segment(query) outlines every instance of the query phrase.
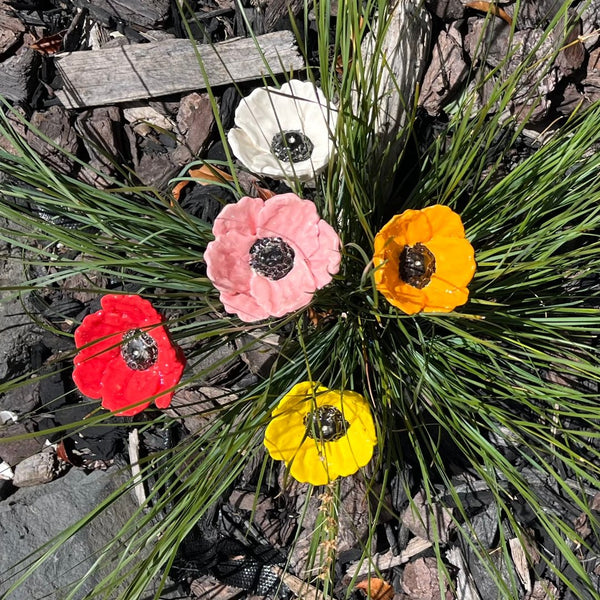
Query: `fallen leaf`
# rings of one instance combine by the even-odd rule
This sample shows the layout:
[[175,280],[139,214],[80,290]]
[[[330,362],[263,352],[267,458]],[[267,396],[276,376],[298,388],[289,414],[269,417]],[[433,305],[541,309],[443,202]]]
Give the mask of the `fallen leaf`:
[[[209,185],[214,182],[221,183],[234,180],[232,176],[216,167],[208,165],[203,165],[202,167],[195,169],[189,169],[189,177],[197,178],[200,185]],[[176,201],[178,201],[182,190],[190,181],[181,181],[173,188],[172,193]]]
[[466,7],[485,12],[492,14],[501,18],[510,25],[512,25],[512,20],[511,16],[506,13],[502,8],[498,7],[495,3],[491,2],[483,1],[475,1],[464,4]]
[[29,48],[46,55],[51,55],[57,53],[62,49],[63,39],[67,30],[63,30],[58,33],[48,36],[40,38],[28,46]]
[[370,578],[360,582],[355,586],[356,588],[364,591],[371,600],[392,600],[395,593],[393,586],[381,579],[375,578]]
[[261,199],[265,201],[270,198],[276,195],[275,192],[272,191],[266,188],[259,187],[258,185],[253,186],[255,187],[256,192]]

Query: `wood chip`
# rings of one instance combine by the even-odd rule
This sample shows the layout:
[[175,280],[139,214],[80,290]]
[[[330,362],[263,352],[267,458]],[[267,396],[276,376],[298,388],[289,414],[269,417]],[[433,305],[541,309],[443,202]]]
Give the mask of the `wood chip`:
[[554,584],[546,580],[536,581],[530,594],[526,598],[525,600],[558,600],[560,596],[558,590]]
[[432,544],[430,541],[417,537],[410,540],[405,550],[396,555],[392,550],[382,554],[374,554],[368,560],[350,566],[347,570],[346,577],[351,578],[355,576],[359,577],[363,577],[372,572],[378,571],[381,572],[406,563],[413,557],[430,548]]
[[25,27],[21,20],[11,15],[12,11],[6,10],[4,7],[0,6],[0,56],[5,53],[21,41],[22,35],[25,31]]
[[419,104],[423,106],[430,115],[438,115],[443,105],[462,82],[468,71],[468,66],[463,59],[460,34],[457,30],[452,30],[448,33],[441,29],[434,47],[430,64],[424,77],[419,98]]
[[276,74],[303,69],[304,62],[296,47],[292,31],[279,31],[256,37],[256,42],[250,38],[234,39],[212,45],[194,44],[186,39],[172,39],[154,43],[130,45],[98,50],[66,53],[55,56],[55,63],[64,83],[64,89],[56,91],[56,96],[68,108],[104,105],[157,97],[175,93],[206,89],[206,84],[196,54],[196,48],[200,56],[211,87],[259,79],[271,71]]
[[373,94],[377,97],[368,99],[379,110],[376,119],[377,129],[381,136],[381,143],[387,147],[389,143],[394,141],[398,132],[406,122],[406,108],[412,106],[417,83],[422,78],[431,35],[431,16],[420,4],[399,1],[395,3],[385,21],[385,35],[380,43],[377,31],[380,24],[376,23],[372,34],[366,36],[361,45],[361,52],[364,62],[363,73],[374,78],[355,92],[355,107],[361,104],[361,94]]
[[430,505],[423,491],[419,491],[415,496],[405,511],[401,514],[401,520],[416,536],[428,539],[433,542],[437,539],[443,542],[448,541],[449,534],[449,530],[452,525],[452,510],[437,504]]
[[215,120],[209,94],[199,94],[194,92],[186,95],[181,99],[176,119],[177,123],[178,145],[172,153],[173,161],[179,165],[185,165],[198,156],[206,146],[215,125]]
[[16,53],[3,61],[0,65],[0,95],[17,104],[24,103],[28,98],[29,94],[37,83],[34,74],[36,71],[40,58],[39,54],[23,45]]
[[279,576],[282,581],[296,596],[300,600],[327,600],[323,593],[319,591],[316,587],[289,573],[282,568],[276,565],[272,565],[269,569]]
[[193,598],[198,598],[204,600],[234,600],[240,596],[240,589],[223,584],[213,577],[208,575],[190,582],[190,592]]
[[12,480],[14,476],[14,472],[8,463],[4,461],[0,461],[0,479],[7,480]]
[[146,495],[142,479],[140,474],[139,457],[139,436],[137,428],[135,428],[129,433],[128,440],[128,448],[130,463],[130,467],[134,483],[134,493],[138,502],[139,506],[143,506],[146,501]]
[[526,553],[523,546],[518,538],[511,538],[509,541],[509,545],[513,562],[517,573],[527,593],[532,592],[532,584],[530,571]]
[[182,419],[186,428],[191,434],[200,435],[206,428],[210,426],[216,414],[226,405],[236,400],[237,396],[225,388],[205,386],[177,390],[169,407],[165,411],[168,416],[178,419]]
[[424,557],[415,560],[406,565],[403,576],[402,587],[405,593],[409,596],[411,600],[442,600],[439,583],[440,577],[437,560],[435,557]]
[[[28,130],[26,138],[29,144],[44,160],[45,164],[62,173],[71,173],[75,168],[75,163],[65,152],[76,155],[79,147],[79,140],[73,125],[72,116],[59,105],[51,106],[46,110],[35,111],[31,118],[32,128]],[[54,146],[38,135],[36,131],[54,142]]]
[[89,0],[85,3],[93,16],[101,14],[108,17],[114,17],[115,19],[140,26],[144,28],[153,28],[165,22],[169,14],[170,0],[98,0]]
[[462,600],[483,600],[478,592],[462,551],[460,547],[455,546],[446,553],[446,557],[449,563],[453,565],[458,569],[455,586],[456,590],[456,597]]
[[149,135],[154,130],[174,131],[175,124],[171,119],[161,114],[155,108],[147,106],[138,106],[128,107],[123,109],[123,116],[125,120],[131,124],[133,130],[142,137]]

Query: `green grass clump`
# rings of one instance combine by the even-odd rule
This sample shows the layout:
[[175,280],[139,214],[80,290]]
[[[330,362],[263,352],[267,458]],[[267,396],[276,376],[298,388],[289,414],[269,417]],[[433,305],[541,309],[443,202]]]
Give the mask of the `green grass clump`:
[[[261,482],[274,464],[263,457],[262,436],[271,411],[294,383],[312,378],[331,388],[353,389],[369,399],[378,425],[379,447],[372,469],[360,475],[373,496],[409,466],[431,509],[451,506],[454,542],[474,553],[498,586],[497,598],[519,598],[519,580],[512,568],[504,575],[496,556],[511,564],[510,540],[526,540],[532,535],[517,508],[526,506],[537,528],[539,557],[533,570],[545,565],[562,587],[581,600],[598,596],[584,562],[599,532],[598,513],[590,508],[591,497],[600,490],[599,317],[600,247],[600,104],[573,114],[550,139],[507,168],[508,155],[521,141],[528,118],[505,113],[525,81],[547,68],[533,50],[513,73],[502,73],[508,61],[488,71],[472,70],[470,88],[456,100],[445,129],[426,147],[418,136],[420,121],[412,97],[405,106],[406,122],[393,140],[382,145],[375,117],[386,60],[377,54],[370,63],[361,52],[361,41],[379,18],[378,44],[386,31],[387,3],[349,1],[339,10],[332,35],[329,2],[316,2],[319,62],[307,72],[339,106],[335,159],[313,188],[301,190],[317,203],[321,216],[337,228],[344,244],[342,268],[331,285],[317,294],[312,309],[327,317],[312,326],[304,311],[255,327],[222,313],[216,291],[204,274],[202,252],[212,237],[210,225],[183,212],[166,194],[119,179],[102,190],[50,170],[3,117],[0,130],[15,152],[0,151],[1,214],[7,221],[0,238],[21,249],[25,267],[53,265],[52,272],[32,279],[14,291],[24,294],[60,285],[67,289],[73,274],[97,274],[127,286],[175,315],[170,326],[173,337],[193,346],[186,387],[211,374],[196,367],[206,355],[250,330],[280,335],[280,348],[269,375],[224,402],[205,430],[171,450],[143,460],[142,479],[159,478],[147,505],[133,515],[115,542],[98,554],[97,567],[118,555],[118,566],[97,586],[96,597],[132,599],[141,597],[152,579],[164,582],[181,542],[230,487],[251,459],[262,460]],[[373,238],[389,217],[408,208],[420,208],[445,203],[461,215],[478,264],[468,304],[451,313],[408,316],[390,306],[374,287],[371,264]],[[456,475],[489,491],[500,528],[493,553],[477,536]],[[327,520],[316,523],[307,568],[319,575],[310,582],[332,597],[335,527]],[[441,587],[453,587],[442,531],[433,531],[433,551],[439,562]],[[593,534],[585,539],[568,516],[556,508],[558,499],[586,517]],[[46,547],[23,572],[23,578],[81,526],[80,522]],[[343,509],[334,484],[322,504],[328,517]],[[74,221],[76,229],[42,219],[32,204]],[[385,495],[380,492],[363,558],[366,562]],[[486,104],[480,105],[479,90],[502,74]],[[545,40],[570,7],[567,1],[544,35]],[[143,427],[168,424],[172,419],[161,413]],[[342,56],[346,69],[337,73],[330,56]],[[118,494],[107,499],[90,518],[114,501]],[[242,191],[237,181],[230,188],[239,197]],[[390,173],[378,171],[383,163],[392,165]]]

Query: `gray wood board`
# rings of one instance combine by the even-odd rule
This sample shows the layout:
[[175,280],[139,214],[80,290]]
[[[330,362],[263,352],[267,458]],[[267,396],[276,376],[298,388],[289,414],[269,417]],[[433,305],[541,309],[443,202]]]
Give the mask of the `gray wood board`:
[[195,49],[193,43],[186,39],[173,39],[145,44],[128,45],[93,51],[82,51],[60,54],[55,57],[57,68],[63,79],[63,88],[55,93],[66,108],[78,108],[112,104],[162,96],[170,94],[205,89],[206,85],[196,52],[196,48],[207,76],[208,84],[212,87],[262,78],[272,72],[276,74],[304,69],[304,62],[298,51],[292,31],[277,31],[254,38],[238,38],[217,43],[213,45],[197,44]]

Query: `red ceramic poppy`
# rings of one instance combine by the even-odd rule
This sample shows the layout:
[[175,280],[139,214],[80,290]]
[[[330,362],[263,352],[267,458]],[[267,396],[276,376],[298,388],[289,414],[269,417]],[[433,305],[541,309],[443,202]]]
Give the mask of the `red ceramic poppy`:
[[151,397],[158,408],[168,408],[173,395],[173,388],[180,380],[185,364],[185,358],[180,348],[171,341],[161,315],[153,308],[150,302],[136,295],[106,295],[101,300],[102,309],[85,317],[81,325],[75,332],[76,347],[80,350],[74,359],[73,380],[83,395],[96,399],[101,399],[103,407],[122,416],[135,415],[149,406]]

